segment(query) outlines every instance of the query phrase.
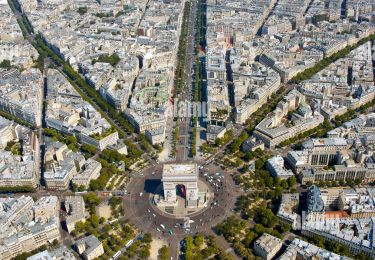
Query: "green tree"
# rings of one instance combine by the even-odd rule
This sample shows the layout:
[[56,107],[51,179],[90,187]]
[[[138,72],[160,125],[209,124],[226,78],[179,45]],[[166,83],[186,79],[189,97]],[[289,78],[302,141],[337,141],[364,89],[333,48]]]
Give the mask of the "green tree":
[[82,221],[78,221],[75,225],[75,231],[78,233],[80,233],[84,231],[85,229],[85,225]]
[[160,260],[169,260],[169,250],[167,246],[165,245],[159,249],[159,256]]
[[11,64],[10,60],[4,59],[0,64],[0,68],[9,69],[11,68]]
[[150,246],[142,246],[142,247],[139,252],[139,255],[141,259],[145,259],[149,258],[150,254]]
[[195,237],[194,242],[195,246],[199,248],[202,248],[204,241],[204,237],[200,234],[199,234]]
[[74,192],[78,191],[78,185],[75,183],[73,183],[72,186],[72,191]]
[[294,176],[292,176],[287,179],[287,180],[289,188],[292,188],[295,184],[296,186],[297,180],[296,182],[296,177]]
[[354,181],[350,179],[348,179],[347,181],[346,179],[346,184],[349,186],[353,186],[354,185]]
[[283,233],[288,232],[291,230],[291,226],[287,224],[283,223],[281,223],[280,226],[281,230]]
[[282,188],[287,189],[288,187],[288,182],[284,179],[280,181],[280,184]]
[[87,7],[79,7],[77,11],[80,15],[82,15],[86,13],[87,11]]
[[265,183],[267,187],[272,188],[273,186],[273,178],[270,176],[269,176],[265,179]]
[[81,192],[85,191],[86,189],[87,188],[83,185],[81,185],[78,187],[78,191]]
[[96,149],[93,145],[83,144],[82,143],[81,150],[84,153],[86,153],[92,156],[93,155],[96,153]]
[[142,238],[141,242],[144,243],[151,243],[152,241],[152,237],[150,233],[145,233]]
[[313,239],[314,244],[322,248],[326,247],[324,245],[324,238],[320,236],[314,236]]
[[96,214],[92,214],[89,219],[90,222],[93,227],[95,228],[99,226],[99,218]]
[[256,222],[261,224],[264,226],[268,227],[272,227],[276,224],[277,220],[276,216],[273,213],[270,209],[266,209],[258,208],[257,210],[256,208],[256,213],[255,218]]

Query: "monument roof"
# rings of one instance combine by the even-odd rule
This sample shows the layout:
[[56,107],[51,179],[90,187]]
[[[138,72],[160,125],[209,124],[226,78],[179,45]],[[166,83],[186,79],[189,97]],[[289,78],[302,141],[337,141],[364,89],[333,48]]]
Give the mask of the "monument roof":
[[191,164],[164,164],[163,169],[163,176],[167,176],[175,175],[173,176],[184,175],[198,175],[198,171],[197,164],[189,163]]

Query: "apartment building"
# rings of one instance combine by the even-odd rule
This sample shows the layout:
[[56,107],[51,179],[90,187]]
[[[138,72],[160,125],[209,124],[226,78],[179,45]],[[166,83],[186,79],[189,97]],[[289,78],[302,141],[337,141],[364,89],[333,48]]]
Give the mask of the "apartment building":
[[85,205],[82,197],[80,196],[68,196],[66,197],[65,198],[64,205],[65,209],[68,214],[68,215],[65,219],[65,223],[67,231],[70,233],[75,229],[75,224],[80,221],[85,222],[86,213],[85,212]]
[[280,239],[266,233],[265,233],[257,239],[254,244],[254,253],[259,256],[266,260],[269,260],[273,258],[281,248],[282,246],[282,242]]
[[104,254],[104,249],[101,242],[93,235],[92,235],[85,237],[78,240],[74,244],[76,248],[78,253],[82,256],[83,259],[88,260],[92,260]]

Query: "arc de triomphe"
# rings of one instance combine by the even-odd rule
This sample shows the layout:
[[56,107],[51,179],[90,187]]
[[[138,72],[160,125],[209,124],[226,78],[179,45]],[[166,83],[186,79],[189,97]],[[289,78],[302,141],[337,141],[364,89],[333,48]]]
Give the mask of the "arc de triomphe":
[[163,169],[162,179],[164,194],[164,198],[165,202],[170,203],[174,203],[177,201],[176,188],[177,185],[184,185],[186,190],[186,207],[198,207],[199,203],[203,203],[199,201],[198,178],[199,173],[197,164],[164,164]]

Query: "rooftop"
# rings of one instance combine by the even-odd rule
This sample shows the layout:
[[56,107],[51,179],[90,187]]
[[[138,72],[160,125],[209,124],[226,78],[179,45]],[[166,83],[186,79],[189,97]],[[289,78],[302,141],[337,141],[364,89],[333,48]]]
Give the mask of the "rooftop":
[[261,248],[266,252],[270,252],[272,251],[282,243],[282,241],[278,238],[266,233],[265,233],[255,241],[256,246],[257,245]]
[[163,167],[163,177],[166,176],[170,176],[177,175],[175,176],[182,175],[193,175],[198,176],[198,168],[197,164],[164,164]]

